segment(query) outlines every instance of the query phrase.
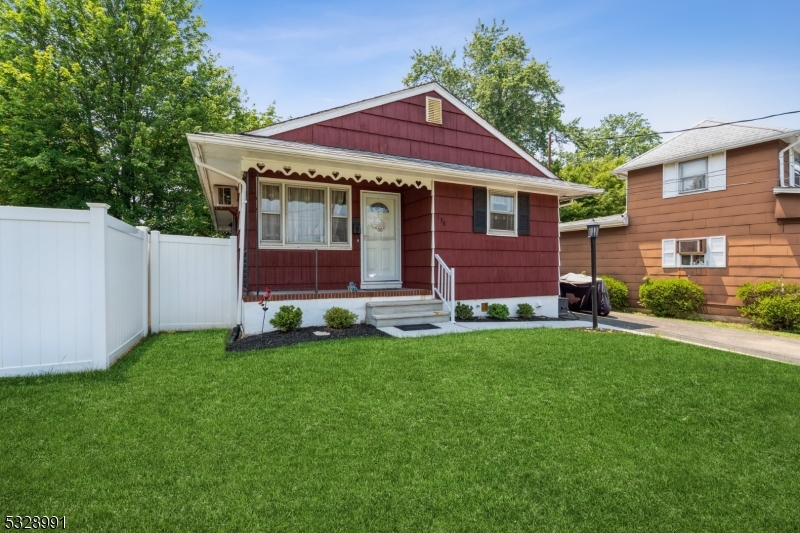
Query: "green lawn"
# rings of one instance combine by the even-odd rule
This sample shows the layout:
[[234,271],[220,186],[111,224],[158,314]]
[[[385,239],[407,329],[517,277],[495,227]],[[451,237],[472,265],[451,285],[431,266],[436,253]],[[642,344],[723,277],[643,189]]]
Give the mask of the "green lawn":
[[0,380],[0,515],[67,515],[67,530],[78,531],[630,531],[796,531],[800,530],[800,368],[650,337],[582,331],[497,331],[415,339],[363,339],[317,343],[270,351],[230,354],[223,351],[224,331],[162,335],[148,339],[109,371],[100,373]]

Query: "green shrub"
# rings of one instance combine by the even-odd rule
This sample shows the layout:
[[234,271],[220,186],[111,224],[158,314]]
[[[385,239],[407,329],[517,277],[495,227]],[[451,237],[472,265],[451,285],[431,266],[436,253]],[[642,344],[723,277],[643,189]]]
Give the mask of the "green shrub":
[[800,295],[796,294],[780,294],[782,295],[769,296],[761,300],[758,314],[754,319],[755,324],[760,328],[774,330],[795,331],[800,329]]
[[346,329],[354,325],[358,317],[357,314],[340,307],[332,307],[325,312],[323,319],[327,327],[334,329]]
[[289,304],[288,306],[281,306],[278,311],[270,321],[270,324],[277,329],[283,332],[289,332],[297,330],[300,326],[302,322],[302,310]]
[[500,320],[505,320],[509,317],[510,313],[508,306],[503,304],[490,304],[488,307],[487,313],[489,317]]
[[535,316],[535,312],[533,308],[530,304],[524,303],[520,303],[517,308],[517,316],[521,319],[527,320]]
[[650,310],[655,316],[662,317],[685,318],[695,316],[705,302],[705,298],[701,286],[687,279],[677,279],[651,280],[645,277],[645,282],[639,287],[639,297],[641,305]]
[[628,307],[628,287],[626,283],[609,276],[599,276],[604,281],[609,294],[610,302],[612,309],[620,309]]
[[469,320],[473,318],[473,310],[471,306],[457,302],[455,309],[455,313],[457,320]]
[[765,329],[780,330],[797,330],[800,324],[800,284],[785,284],[781,281],[768,281],[755,284],[746,283],[739,288],[736,295],[743,303],[739,309],[743,316],[752,319],[757,326]]

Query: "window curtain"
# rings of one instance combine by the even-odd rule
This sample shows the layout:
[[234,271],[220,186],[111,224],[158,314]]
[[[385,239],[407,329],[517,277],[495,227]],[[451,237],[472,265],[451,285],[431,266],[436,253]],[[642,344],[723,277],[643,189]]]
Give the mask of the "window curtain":
[[305,244],[325,244],[325,191],[320,189],[305,189],[288,187],[287,216],[287,242]]

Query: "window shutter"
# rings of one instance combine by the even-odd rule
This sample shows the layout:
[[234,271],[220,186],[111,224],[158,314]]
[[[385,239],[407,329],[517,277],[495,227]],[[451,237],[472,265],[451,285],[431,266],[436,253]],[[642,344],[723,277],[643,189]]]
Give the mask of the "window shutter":
[[726,189],[726,152],[719,152],[708,157],[708,191],[718,191]]
[[518,235],[523,235],[525,236],[530,235],[530,207],[529,194],[519,193],[518,196]]
[[678,163],[668,163],[663,165],[663,198],[670,198],[678,195]]
[[487,188],[473,187],[473,232],[478,233],[487,233]]
[[720,268],[726,267],[726,236],[707,237],[707,245],[706,262],[709,267]]
[[674,268],[677,266],[676,239],[666,239],[662,241],[662,268]]

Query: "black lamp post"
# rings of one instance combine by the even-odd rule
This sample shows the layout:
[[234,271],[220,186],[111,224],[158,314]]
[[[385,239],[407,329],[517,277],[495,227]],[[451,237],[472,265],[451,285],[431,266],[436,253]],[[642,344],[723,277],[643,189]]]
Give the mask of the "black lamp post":
[[598,325],[598,297],[597,282],[596,259],[596,242],[599,232],[600,225],[593,219],[591,223],[587,224],[588,234],[591,245],[591,260],[592,282],[592,311],[593,329],[597,329]]

